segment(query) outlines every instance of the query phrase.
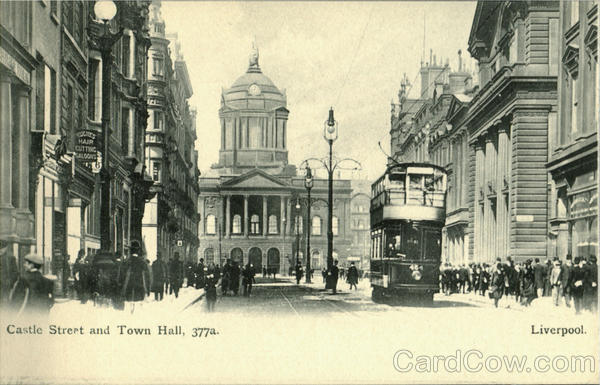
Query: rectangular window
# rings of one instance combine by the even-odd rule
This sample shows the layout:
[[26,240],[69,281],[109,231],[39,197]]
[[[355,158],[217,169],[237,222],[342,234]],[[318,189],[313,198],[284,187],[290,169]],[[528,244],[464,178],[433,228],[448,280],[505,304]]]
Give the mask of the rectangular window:
[[157,77],[161,77],[164,76],[164,62],[162,58],[153,58],[153,75]]
[[65,119],[65,124],[66,130],[69,136],[69,142],[74,144],[75,140],[75,136],[73,120],[74,112],[74,105],[73,107],[74,100],[73,89],[70,84],[67,88],[67,99]]
[[131,36],[127,34],[125,34],[122,39],[122,72],[125,77],[129,77],[131,76],[130,69],[130,42]]
[[154,181],[160,182],[160,179],[161,163],[157,161],[154,161],[153,164],[152,173],[152,177]]
[[163,130],[163,115],[161,111],[154,111],[153,114],[154,126],[154,130]]
[[571,80],[571,130],[572,138],[575,138],[575,135],[578,131],[578,118],[579,96],[579,80],[577,75],[572,75]]
[[129,155],[129,136],[130,126],[129,121],[130,115],[129,108],[123,106],[121,113],[121,144],[124,155]]

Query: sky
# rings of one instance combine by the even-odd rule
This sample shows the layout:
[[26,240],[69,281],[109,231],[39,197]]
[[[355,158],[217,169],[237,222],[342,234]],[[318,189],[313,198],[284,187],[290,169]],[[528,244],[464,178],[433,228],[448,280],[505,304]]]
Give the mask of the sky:
[[197,109],[197,148],[199,152],[199,169],[205,174],[217,160],[220,143],[220,126],[218,116],[222,88],[227,88],[246,71],[253,41],[259,49],[261,70],[281,90],[286,89],[289,113],[288,136],[289,163],[298,165],[308,157],[325,157],[329,148],[322,136],[323,125],[332,106],[339,125],[339,138],[334,144],[334,154],[340,158],[353,158],[361,163],[362,171],[353,176],[375,180],[385,169],[386,157],[377,144],[389,152],[390,103],[396,100],[404,73],[414,86],[410,96],[417,96],[420,91],[419,68],[424,51],[428,62],[430,49],[439,61],[448,59],[452,68],[457,68],[459,48],[468,66],[475,67],[466,49],[476,2],[356,2],[235,2],[163,1],[162,12],[168,33],[177,32],[194,91],[189,104]]

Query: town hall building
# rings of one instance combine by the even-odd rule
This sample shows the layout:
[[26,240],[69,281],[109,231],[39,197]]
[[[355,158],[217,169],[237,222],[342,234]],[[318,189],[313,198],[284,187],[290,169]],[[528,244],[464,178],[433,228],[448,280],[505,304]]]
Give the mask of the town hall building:
[[[256,271],[261,271],[264,266],[284,273],[299,260],[302,264],[306,265],[307,228],[307,191],[304,186],[304,170],[297,172],[296,166],[288,163],[288,119],[287,98],[259,68],[258,51],[254,49],[247,71],[222,93],[219,114],[221,125],[221,144],[218,163],[212,166],[211,174],[200,178],[199,214],[201,219],[199,227],[199,258],[204,258],[205,263],[223,264],[229,258],[241,264],[252,263]],[[334,202],[332,224],[334,239],[333,257],[344,267],[351,250],[352,232],[350,224],[352,191],[351,180],[334,180]],[[328,182],[324,179],[315,179],[311,194],[311,223],[310,246],[311,267],[318,271],[326,266],[327,250],[327,200]]]

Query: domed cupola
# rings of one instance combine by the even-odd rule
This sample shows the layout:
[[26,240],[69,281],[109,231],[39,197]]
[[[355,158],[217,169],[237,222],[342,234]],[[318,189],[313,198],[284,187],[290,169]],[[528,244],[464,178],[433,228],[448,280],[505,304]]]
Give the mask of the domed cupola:
[[280,91],[267,76],[262,73],[259,64],[259,55],[257,47],[253,47],[253,51],[250,56],[248,70],[235,81],[229,89],[223,91],[222,106],[238,109],[269,110],[280,107],[285,107],[287,103],[285,94]]
[[287,143],[287,122],[288,114],[286,97],[260,69],[258,49],[254,46],[251,54],[247,71],[234,82],[230,88],[222,91],[221,106],[219,113],[221,124],[221,146],[219,163],[213,167],[219,169],[223,173],[242,173],[251,168],[259,168],[273,175],[289,173]]

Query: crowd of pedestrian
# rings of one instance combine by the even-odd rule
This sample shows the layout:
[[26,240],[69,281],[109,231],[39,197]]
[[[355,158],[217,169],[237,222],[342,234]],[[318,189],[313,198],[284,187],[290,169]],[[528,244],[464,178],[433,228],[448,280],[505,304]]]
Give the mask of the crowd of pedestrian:
[[597,309],[598,294],[597,287],[598,281],[597,260],[595,254],[586,258],[567,255],[563,261],[558,258],[541,262],[539,258],[529,259],[521,263],[515,263],[510,256],[503,262],[499,257],[494,264],[463,264],[458,266],[445,263],[440,267],[440,283],[442,292],[448,295],[455,293],[471,293],[488,297],[494,301],[497,308],[502,297],[511,297],[523,306],[529,306],[536,298],[547,297],[552,297],[552,303],[556,306],[563,304],[567,307],[571,307],[571,301],[578,315],[583,309],[596,313]]

